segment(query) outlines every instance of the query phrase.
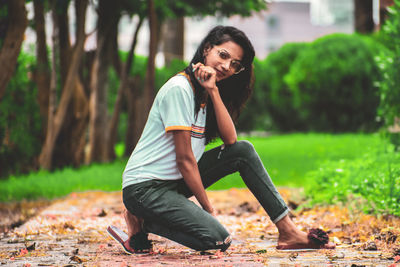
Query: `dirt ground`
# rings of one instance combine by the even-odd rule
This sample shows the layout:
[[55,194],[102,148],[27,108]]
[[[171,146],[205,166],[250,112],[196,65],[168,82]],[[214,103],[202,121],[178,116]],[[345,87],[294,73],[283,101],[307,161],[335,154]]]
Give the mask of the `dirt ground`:
[[[106,232],[107,225],[114,225],[125,230],[122,214],[123,209],[120,192],[95,192],[73,193],[66,197],[50,202],[22,203],[0,204],[1,225],[0,244],[0,265],[5,266],[216,266],[392,266],[400,266],[400,218],[390,217],[378,217],[351,212],[346,208],[333,206],[293,212],[293,220],[305,231],[311,228],[318,227],[328,231],[332,242],[337,242],[337,248],[333,250],[295,251],[282,252],[275,249],[277,237],[276,228],[248,190],[242,189],[230,189],[232,190],[208,192],[210,199],[218,212],[218,218],[233,235],[233,245],[224,253],[213,251],[204,255],[161,237],[150,235],[154,245],[154,250],[151,254],[133,255],[126,255],[118,243],[109,237]],[[281,188],[280,191],[286,201],[295,206],[296,200],[296,191]],[[20,207],[26,206],[26,210]]]

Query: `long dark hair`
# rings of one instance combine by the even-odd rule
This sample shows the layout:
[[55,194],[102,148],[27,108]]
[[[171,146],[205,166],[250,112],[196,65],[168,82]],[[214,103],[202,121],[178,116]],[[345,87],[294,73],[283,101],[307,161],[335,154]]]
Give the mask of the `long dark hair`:
[[[234,27],[228,26],[217,26],[210,31],[207,36],[203,39],[189,65],[185,70],[190,78],[195,90],[195,110],[196,114],[200,110],[200,106],[205,100],[205,89],[202,87],[194,76],[191,65],[199,62],[204,63],[204,51],[211,48],[216,45],[231,41],[239,45],[243,50],[243,57],[241,62],[245,70],[228,78],[218,82],[217,83],[221,97],[234,122],[236,122],[244,105],[251,95],[253,82],[254,78],[253,73],[253,67],[252,63],[255,55],[254,49],[251,43],[245,34],[240,30]],[[212,101],[209,97],[206,103],[207,110],[206,129],[205,135],[207,144],[213,140],[219,135],[217,122]]]

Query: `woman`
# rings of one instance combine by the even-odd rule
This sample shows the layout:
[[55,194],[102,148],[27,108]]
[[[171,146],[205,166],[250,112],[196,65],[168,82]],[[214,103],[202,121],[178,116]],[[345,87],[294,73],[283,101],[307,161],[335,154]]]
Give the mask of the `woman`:
[[[147,238],[147,233],[152,233],[162,236],[199,251],[214,249],[226,250],[231,245],[231,237],[225,228],[217,221],[213,207],[207,197],[205,189],[226,175],[239,171],[245,183],[266,211],[279,230],[278,249],[315,248],[334,248],[334,244],[328,243],[328,236],[320,230],[314,230],[308,235],[297,228],[288,216],[289,210],[273,184],[253,146],[248,141],[238,141],[234,123],[251,92],[253,69],[252,63],[255,53],[251,43],[243,32],[233,27],[217,26],[205,37],[188,67],[165,83],[156,96],[142,135],[126,166],[123,176],[123,201],[126,208],[125,217],[128,229],[128,236],[113,226],[109,227],[108,231],[112,237],[121,243],[127,253],[146,252],[151,249],[151,243]],[[218,136],[223,140],[223,145],[204,153],[205,145]],[[201,207],[188,200],[194,194]]]

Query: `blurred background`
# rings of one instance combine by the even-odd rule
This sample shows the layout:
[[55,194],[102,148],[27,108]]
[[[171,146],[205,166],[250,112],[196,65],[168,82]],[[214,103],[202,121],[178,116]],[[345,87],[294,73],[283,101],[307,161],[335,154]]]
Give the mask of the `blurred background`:
[[[347,168],[359,167],[384,172],[382,181],[373,180],[374,185],[383,184],[390,194],[391,209],[399,210],[400,190],[400,167],[397,162],[399,141],[400,87],[399,75],[400,31],[399,0],[215,0],[113,0],[0,0],[0,179],[3,201],[26,198],[53,197],[75,191],[91,189],[119,190],[124,165],[139,138],[155,95],[165,81],[187,66],[198,45],[212,27],[219,25],[230,25],[244,30],[256,49],[254,93],[236,125],[241,137],[253,138],[265,163],[279,185],[302,186],[306,178],[313,177],[319,186],[326,185],[327,191],[334,182],[326,179],[326,173],[332,171],[347,181],[356,179],[334,170],[345,168],[341,159],[352,160]],[[364,156],[373,161],[383,161],[383,167],[361,167]],[[321,161],[331,160],[328,170],[319,174],[308,172],[319,169]],[[244,185],[238,177],[215,189]],[[356,175],[365,188],[369,187],[364,176]]]

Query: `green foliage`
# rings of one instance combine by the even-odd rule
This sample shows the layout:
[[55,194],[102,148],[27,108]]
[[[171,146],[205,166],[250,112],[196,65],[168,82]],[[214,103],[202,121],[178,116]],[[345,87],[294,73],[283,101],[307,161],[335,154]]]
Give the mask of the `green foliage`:
[[372,149],[358,158],[352,160],[328,161],[321,165],[320,169],[307,174],[309,182],[307,182],[306,193],[311,199],[310,204],[323,203],[331,204],[340,202],[345,203],[350,199],[359,198],[361,204],[360,208],[369,213],[381,213],[392,214],[400,216],[400,154],[395,152],[394,153],[393,146],[385,150],[381,149]]
[[36,89],[35,85],[29,77],[34,61],[34,57],[23,52],[21,52],[18,58],[15,72],[6,89],[6,92],[0,104],[0,177],[4,177],[11,172],[18,173],[28,170],[32,165],[32,158],[40,152],[41,122],[36,97]]
[[[382,53],[377,57],[377,61],[381,69],[384,74],[382,78],[379,82],[380,102],[379,111],[379,115],[385,122],[386,126],[390,126],[395,123],[395,119],[400,117],[400,74],[399,76],[400,70],[400,0],[395,0],[393,6],[389,8],[390,17],[383,26],[383,36],[388,42],[388,46],[391,50],[391,54]],[[397,136],[393,135],[393,141],[397,142],[397,145],[400,146],[400,139],[399,134]]]
[[[300,120],[298,118],[298,113],[293,104],[293,95],[282,78],[289,72],[291,66],[298,56],[310,44],[304,43],[289,43],[284,45],[277,51],[269,55],[265,60],[261,61],[256,60],[254,64],[255,68],[255,76],[254,93],[244,113],[241,122],[245,122],[247,130],[255,129],[270,130],[270,128],[276,129],[282,131],[301,130]],[[267,120],[270,116],[271,121]]]
[[356,35],[332,34],[316,40],[296,58],[288,73],[284,78],[293,94],[294,107],[297,112],[298,122],[303,130],[326,131],[338,132],[364,130],[375,130],[379,126],[376,120],[376,110],[379,103],[379,99],[374,82],[380,78],[380,73],[374,57],[377,50],[386,50],[383,46],[364,37]]
[[268,83],[265,73],[268,69],[264,61],[261,61],[256,58],[253,63],[255,80],[254,83],[253,93],[242,111],[237,124],[237,130],[242,131],[260,130],[262,131],[271,130],[271,123],[268,112],[266,107],[267,91],[265,87]]
[[219,15],[228,17],[234,15],[240,15],[246,17],[251,15],[253,11],[258,11],[266,9],[266,1],[260,0],[205,0],[201,1],[195,0],[156,0],[155,3],[156,8],[159,10],[157,13],[168,17],[193,16]]
[[166,81],[176,74],[184,70],[188,65],[188,63],[180,60],[174,59],[174,61],[173,59],[168,67],[157,68],[156,71],[156,75],[155,73],[156,79],[155,84],[156,90],[159,90]]

